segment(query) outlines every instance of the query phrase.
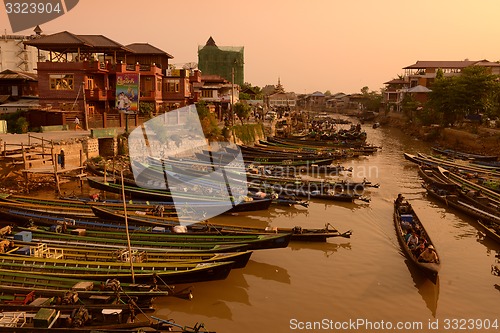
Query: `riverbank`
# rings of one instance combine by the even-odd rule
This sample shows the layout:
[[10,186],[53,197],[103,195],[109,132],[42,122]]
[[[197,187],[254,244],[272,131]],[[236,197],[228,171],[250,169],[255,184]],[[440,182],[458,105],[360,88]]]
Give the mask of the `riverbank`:
[[499,155],[500,149],[500,129],[491,128],[472,123],[464,123],[458,127],[451,127],[445,128],[439,125],[423,126],[409,122],[402,114],[390,113],[385,116],[380,116],[377,120],[384,126],[400,128],[408,135],[433,144],[435,146],[440,146],[446,148],[475,154],[490,155]]

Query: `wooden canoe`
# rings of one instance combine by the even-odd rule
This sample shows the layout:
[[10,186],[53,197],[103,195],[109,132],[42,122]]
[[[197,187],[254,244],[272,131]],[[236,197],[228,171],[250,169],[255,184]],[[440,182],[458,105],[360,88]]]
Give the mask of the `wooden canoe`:
[[410,219],[414,229],[417,229],[421,231],[420,237],[424,238],[429,246],[431,245],[435,247],[427,232],[410,203],[406,202],[398,202],[397,199],[394,203],[394,210],[393,219],[398,240],[400,244],[402,251],[411,263],[421,271],[434,283],[436,283],[438,278],[438,273],[440,269],[441,263],[439,255],[438,256],[438,261],[433,263],[421,262],[418,259],[408,246],[405,240],[406,231],[402,228],[402,215],[406,218]]

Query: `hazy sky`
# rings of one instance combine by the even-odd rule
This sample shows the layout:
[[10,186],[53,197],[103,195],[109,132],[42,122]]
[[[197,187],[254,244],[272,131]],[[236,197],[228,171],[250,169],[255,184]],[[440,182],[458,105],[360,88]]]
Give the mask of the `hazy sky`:
[[[298,93],[311,93],[317,90],[350,93],[359,92],[363,85],[378,91],[385,82],[403,73],[402,68],[421,60],[500,60],[500,0],[422,0],[416,1],[394,0],[252,0],[248,1],[228,0],[195,0],[189,1],[167,0],[120,1],[104,0],[80,0],[79,4],[67,14],[40,26],[47,35],[65,30],[77,34],[102,34],[124,45],[136,42],[147,42],[173,55],[172,63],[181,65],[187,62],[197,62],[197,45],[204,45],[211,35],[219,46],[244,46],[245,81],[257,86],[277,83],[278,77],[286,90]],[[0,29],[12,33],[4,8],[0,7]],[[32,29],[21,32],[31,34]]]

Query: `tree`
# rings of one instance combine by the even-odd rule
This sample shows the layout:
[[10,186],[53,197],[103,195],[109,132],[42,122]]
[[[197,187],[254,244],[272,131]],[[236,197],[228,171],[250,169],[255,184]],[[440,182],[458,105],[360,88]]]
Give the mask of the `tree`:
[[428,104],[434,111],[437,117],[440,116],[445,125],[453,123],[469,114],[476,114],[483,113],[492,116],[499,115],[500,83],[497,81],[498,77],[491,74],[487,68],[479,66],[471,66],[463,69],[461,75],[450,77],[444,77],[435,81],[432,86],[432,91],[429,96],[429,100]]
[[441,68],[438,68],[437,72],[436,70],[436,78],[434,79],[439,80],[444,78],[444,73],[442,69]]
[[209,140],[213,140],[217,138],[220,134],[220,130],[218,126],[217,120],[215,116],[209,109],[204,101],[199,101],[196,105],[198,115],[202,128],[204,134]]
[[328,90],[323,94],[326,96],[331,96],[332,94],[330,90]]
[[364,107],[365,110],[374,111],[378,112],[382,104],[382,93],[378,93],[374,91],[369,92],[369,90],[368,86],[364,86],[361,90],[361,92],[364,98],[362,103]]
[[251,108],[248,104],[239,102],[233,105],[233,106],[235,114],[237,115],[243,126],[243,120],[248,118],[249,117],[251,112]]

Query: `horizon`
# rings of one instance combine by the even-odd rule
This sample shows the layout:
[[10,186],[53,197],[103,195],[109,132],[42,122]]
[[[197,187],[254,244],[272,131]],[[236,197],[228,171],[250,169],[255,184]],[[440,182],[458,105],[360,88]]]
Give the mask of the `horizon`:
[[[403,68],[421,60],[481,60],[498,61],[500,57],[494,43],[499,26],[496,13],[500,12],[500,2],[486,0],[479,6],[473,6],[478,2],[445,0],[437,2],[422,0],[418,5],[392,0],[383,0],[379,2],[363,1],[349,3],[327,0],[317,0],[310,3],[296,0],[269,2],[255,0],[250,8],[244,12],[227,0],[218,0],[208,3],[199,1],[189,8],[182,2],[151,0],[141,7],[131,0],[123,0],[118,3],[93,0],[85,0],[65,14],[40,26],[45,35],[65,31],[73,33],[103,35],[121,44],[148,43],[174,56],[170,63],[179,67],[188,62],[198,62],[198,46],[203,46],[211,36],[218,46],[244,46],[245,81],[254,86],[276,85],[279,78],[285,90],[299,94],[310,94],[316,91],[349,94],[359,93],[364,86],[378,93],[385,83],[403,73]],[[7,34],[12,34],[5,8],[0,13],[0,28]],[[33,27],[14,34],[32,35]],[[131,13],[146,19],[136,20]]]

